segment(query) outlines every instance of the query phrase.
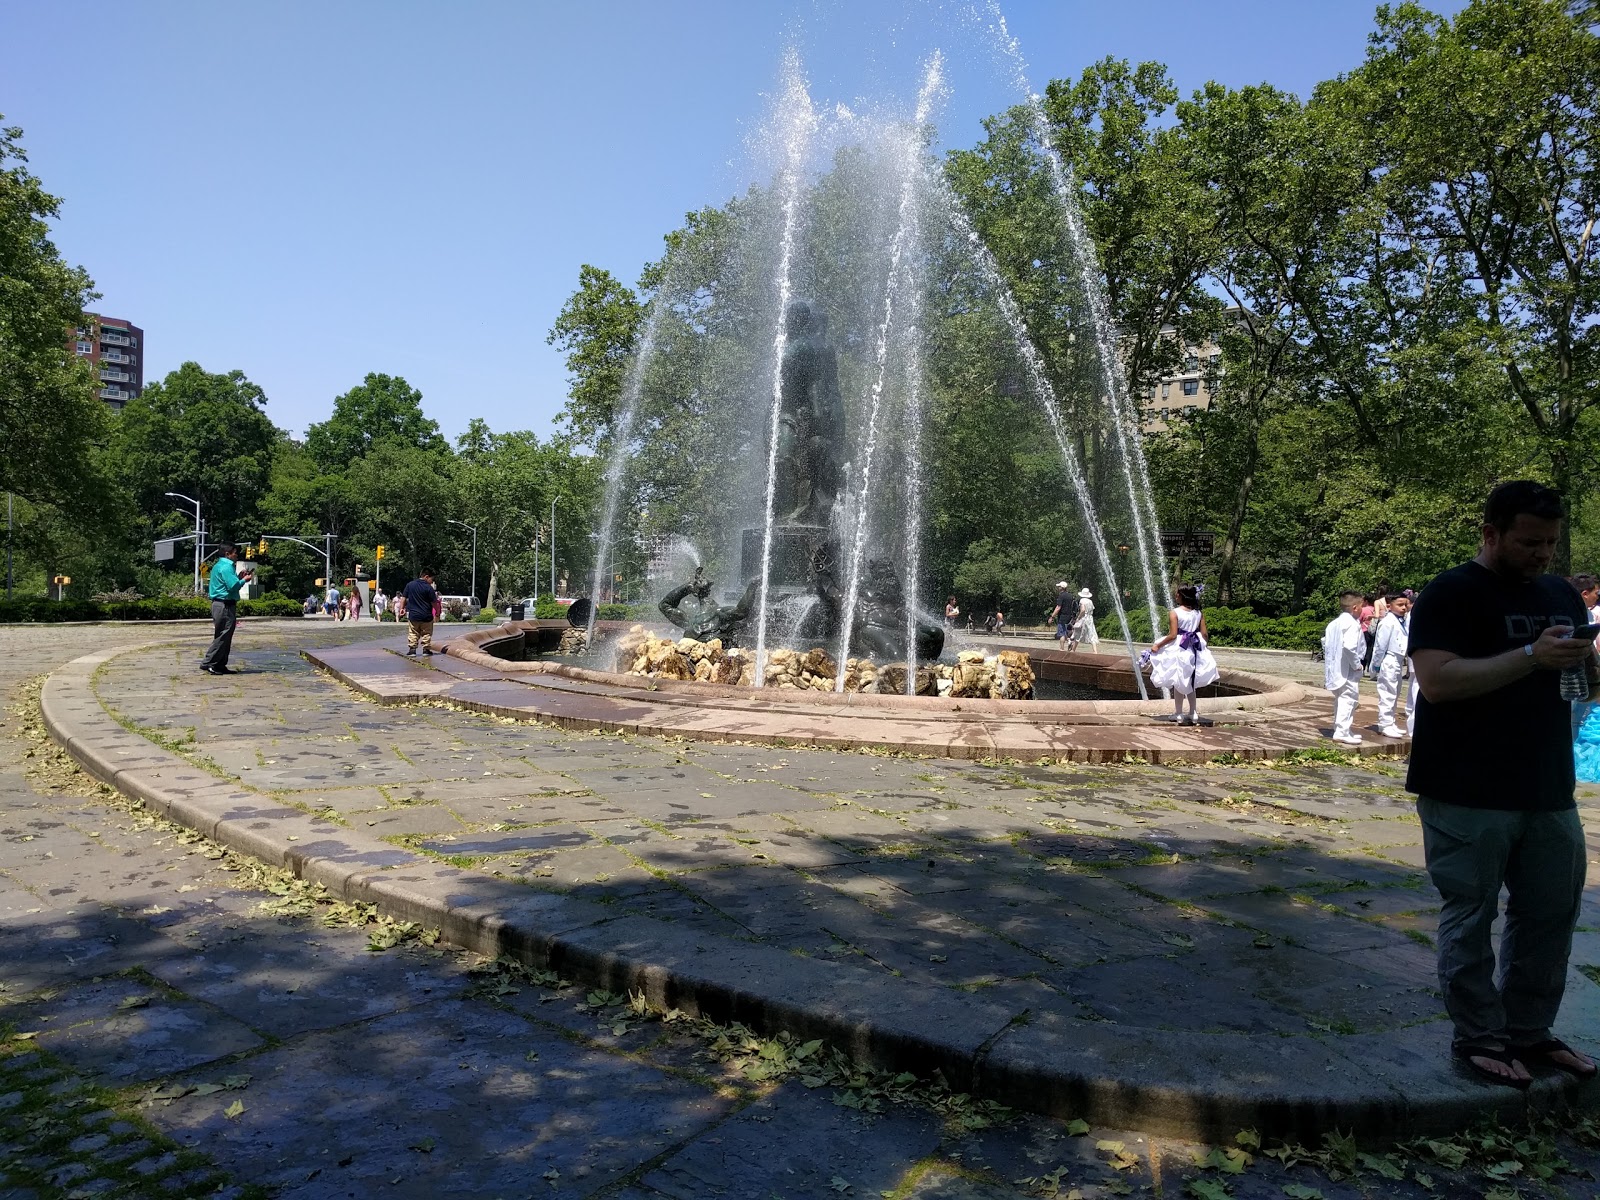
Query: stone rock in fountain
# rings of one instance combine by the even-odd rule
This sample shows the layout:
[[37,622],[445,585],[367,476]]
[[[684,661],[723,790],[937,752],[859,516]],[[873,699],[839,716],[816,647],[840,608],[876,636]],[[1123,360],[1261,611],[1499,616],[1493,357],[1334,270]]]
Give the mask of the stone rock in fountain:
[[588,642],[586,629],[579,627],[570,627],[563,631],[560,640],[557,650],[557,654],[573,656],[580,655],[587,649]]
[[1001,651],[996,657],[988,658],[978,649],[960,652],[952,674],[952,684],[949,694],[954,697],[977,697],[995,699],[1032,699],[1034,694],[1034,673],[1025,653],[1012,650]]
[[[648,677],[753,686],[755,673],[752,655],[715,639],[703,642],[687,637],[675,640],[655,636],[639,624],[617,641],[615,671]],[[917,669],[917,695],[1027,700],[1033,698],[1034,675],[1025,653],[1007,650],[990,659],[976,650],[962,652],[956,664],[927,663]],[[778,648],[768,654],[764,687],[785,690],[834,691],[840,666],[824,648],[805,650]],[[844,665],[844,691],[853,693],[904,695],[907,669],[904,663],[881,665],[867,658],[849,658]]]

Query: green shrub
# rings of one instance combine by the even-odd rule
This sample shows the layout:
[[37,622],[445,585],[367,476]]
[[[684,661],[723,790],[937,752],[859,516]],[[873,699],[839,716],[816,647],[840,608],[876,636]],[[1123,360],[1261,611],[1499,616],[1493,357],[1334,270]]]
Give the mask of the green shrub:
[[[1312,612],[1278,617],[1263,617],[1245,608],[1207,607],[1204,612],[1209,641],[1218,646],[1310,651],[1319,645],[1327,619]],[[1152,641],[1148,611],[1142,604],[1126,609],[1130,633],[1136,643]],[[1096,613],[1097,630],[1103,642],[1116,640],[1121,636],[1114,613]],[[1163,637],[1167,632],[1164,624],[1160,632]],[[1166,620],[1164,609],[1160,619]]]
[[268,592],[259,598],[240,602],[239,615],[255,617],[286,617],[303,616],[303,606],[301,602],[274,592]]
[[[54,601],[42,599],[0,601],[0,623],[50,623],[76,621],[116,621],[206,619],[210,617],[210,602],[202,598],[151,597],[134,601],[99,603],[89,600]],[[258,599],[241,601],[238,614],[245,617],[289,617],[302,615],[301,603],[276,593],[269,593]]]
[[604,621],[617,621],[638,620],[642,618],[645,611],[644,606],[619,603],[606,603],[599,606],[597,612],[597,619]]
[[497,614],[494,609],[485,607],[479,611],[477,615],[472,618],[473,623],[492,623],[497,620]]

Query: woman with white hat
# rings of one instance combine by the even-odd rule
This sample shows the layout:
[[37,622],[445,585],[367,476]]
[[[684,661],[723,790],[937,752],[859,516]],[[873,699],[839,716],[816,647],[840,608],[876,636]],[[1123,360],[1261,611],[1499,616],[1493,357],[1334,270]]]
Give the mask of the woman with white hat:
[[1094,607],[1091,590],[1084,586],[1078,593],[1079,606],[1077,619],[1073,626],[1068,644],[1068,650],[1075,649],[1079,643],[1093,647],[1097,645],[1098,639],[1094,621]]

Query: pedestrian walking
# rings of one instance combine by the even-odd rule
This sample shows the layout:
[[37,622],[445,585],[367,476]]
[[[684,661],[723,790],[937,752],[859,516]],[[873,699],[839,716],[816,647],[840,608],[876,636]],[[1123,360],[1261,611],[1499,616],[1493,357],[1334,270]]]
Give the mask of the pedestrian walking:
[[[1398,739],[1407,735],[1396,719],[1396,708],[1407,671],[1408,657],[1408,617],[1411,601],[1401,593],[1385,597],[1385,611],[1376,627],[1372,653],[1367,669],[1368,676],[1376,681],[1379,732],[1385,737]],[[1413,705],[1408,700],[1407,709],[1409,723]]]
[[1079,645],[1097,646],[1098,638],[1094,618],[1095,610],[1091,590],[1084,586],[1078,593],[1078,614],[1068,642],[1068,649],[1073,650]]
[[237,603],[241,587],[253,574],[253,565],[239,562],[243,553],[234,545],[225,543],[221,547],[218,559],[211,569],[208,588],[214,635],[213,640],[200,663],[200,669],[208,674],[221,675],[234,673],[228,665],[233,637],[237,622]]
[[434,653],[431,648],[433,628],[439,607],[439,597],[434,585],[434,576],[432,570],[423,570],[418,577],[407,584],[402,592],[408,624],[407,655],[415,655],[420,644],[423,655],[430,656]]
[[389,610],[389,598],[379,585],[375,589],[372,600],[372,611],[373,619],[380,619],[382,615]]
[[1055,634],[1059,649],[1063,651],[1069,650],[1073,627],[1077,621],[1079,600],[1071,594],[1070,584],[1065,581],[1058,581],[1054,607],[1051,611],[1050,618],[1055,624]]
[[1184,725],[1199,725],[1197,710],[1197,690],[1216,682],[1218,675],[1217,663],[1207,644],[1207,634],[1201,604],[1202,587],[1194,585],[1180,585],[1174,591],[1174,605],[1169,614],[1169,632],[1151,645],[1151,682],[1155,687],[1172,690],[1174,705],[1173,722]]
[[956,620],[960,615],[960,611],[956,601],[956,597],[952,595],[947,600],[944,611],[944,621],[947,628],[955,628]]
[[395,594],[391,601],[391,610],[396,621],[400,622],[406,619],[407,602],[403,590]]
[[1370,664],[1376,631],[1376,622],[1378,615],[1375,596],[1365,595],[1357,615],[1365,645],[1362,657],[1362,665],[1364,669]]
[[[1510,481],[1493,489],[1485,506],[1478,555],[1432,580],[1418,598],[1410,622],[1410,649],[1421,691],[1406,787],[1416,795],[1427,871],[1443,902],[1436,937],[1440,990],[1454,1029],[1452,1055],[1484,1079],[1521,1089],[1531,1084],[1530,1068],[1552,1068],[1584,1080],[1596,1074],[1594,1060],[1553,1036],[1585,883],[1586,839],[1574,802],[1574,759],[1564,675],[1580,670],[1591,691],[1600,677],[1591,640],[1569,636],[1587,615],[1579,595],[1565,579],[1545,573],[1556,550],[1565,510],[1559,492],[1533,481]],[[1492,933],[1502,888],[1508,892],[1497,965]]]
[[362,588],[359,583],[352,587],[349,597],[349,616],[352,621],[359,619],[363,608]]
[[1357,746],[1362,744],[1361,735],[1353,733],[1352,722],[1359,698],[1359,680],[1364,668],[1365,638],[1360,625],[1359,614],[1365,602],[1363,594],[1353,591],[1340,592],[1341,614],[1326,626],[1322,642],[1325,668],[1325,686],[1335,698],[1335,713],[1332,740],[1346,745]]

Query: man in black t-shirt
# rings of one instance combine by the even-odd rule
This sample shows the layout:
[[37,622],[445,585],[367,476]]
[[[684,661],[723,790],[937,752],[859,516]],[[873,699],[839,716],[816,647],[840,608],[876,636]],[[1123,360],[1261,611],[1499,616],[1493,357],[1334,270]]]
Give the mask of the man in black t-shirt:
[[438,595],[435,589],[433,571],[425,569],[403,588],[408,626],[407,655],[414,656],[420,643],[423,655],[430,656],[434,653],[431,648],[435,607],[438,603]]
[[[1586,619],[1581,600],[1565,579],[1546,573],[1559,537],[1563,511],[1560,494],[1536,482],[1518,480],[1495,487],[1486,505],[1479,553],[1473,560],[1438,576],[1416,600],[1408,644],[1421,693],[1406,787],[1417,796],[1428,872],[1443,900],[1437,938],[1440,987],[1455,1030],[1455,1057],[1486,1079],[1520,1088],[1532,1082],[1528,1067],[1553,1067],[1583,1079],[1595,1074],[1595,1063],[1553,1036],[1585,879],[1585,842],[1575,805],[1569,702],[1561,697],[1560,673],[1575,666],[1596,677],[1592,642],[1564,636]],[[1498,975],[1490,935],[1503,885],[1509,891]]]

